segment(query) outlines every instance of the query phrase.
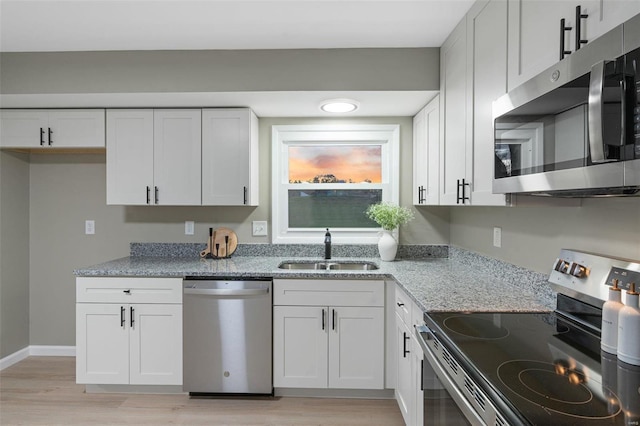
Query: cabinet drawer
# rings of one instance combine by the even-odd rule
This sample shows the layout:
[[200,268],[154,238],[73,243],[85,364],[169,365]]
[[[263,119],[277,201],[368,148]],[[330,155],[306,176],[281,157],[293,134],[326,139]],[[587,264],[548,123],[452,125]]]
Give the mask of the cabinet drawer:
[[384,306],[384,281],[368,280],[316,280],[294,279],[275,279],[274,284],[274,305],[339,306]]
[[122,277],[77,277],[76,282],[76,302],[93,303],[182,303],[182,278],[144,278]]
[[395,311],[399,318],[403,321],[406,326],[411,326],[411,317],[413,301],[410,298],[400,287],[396,285],[395,298]]

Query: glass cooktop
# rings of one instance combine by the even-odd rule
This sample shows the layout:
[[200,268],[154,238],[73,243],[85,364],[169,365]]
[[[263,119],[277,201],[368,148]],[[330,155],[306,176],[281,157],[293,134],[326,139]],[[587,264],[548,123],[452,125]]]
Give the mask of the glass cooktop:
[[583,330],[553,313],[430,313],[425,315],[426,324],[449,350],[464,369],[485,391],[511,423],[538,425],[637,425],[640,420],[640,368],[616,361],[616,357],[600,351],[600,337]]

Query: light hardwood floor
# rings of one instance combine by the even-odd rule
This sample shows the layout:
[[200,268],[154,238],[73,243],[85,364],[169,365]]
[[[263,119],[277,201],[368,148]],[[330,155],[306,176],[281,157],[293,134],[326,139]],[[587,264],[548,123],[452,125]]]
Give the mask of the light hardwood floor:
[[184,395],[89,394],[84,393],[84,386],[75,384],[75,357],[30,357],[0,372],[0,425],[113,425],[117,424],[140,425],[244,425],[248,426],[269,425],[338,425],[399,426],[404,424],[395,400],[324,399],[316,398],[194,399]]

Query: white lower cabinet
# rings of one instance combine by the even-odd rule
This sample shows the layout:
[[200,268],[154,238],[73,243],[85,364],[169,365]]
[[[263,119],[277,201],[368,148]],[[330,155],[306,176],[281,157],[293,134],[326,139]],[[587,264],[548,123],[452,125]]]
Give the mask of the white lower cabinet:
[[[274,280],[274,386],[284,388],[383,389],[384,385],[384,281],[332,280]],[[362,294],[368,306],[343,306],[349,304],[358,305],[357,294]]]
[[[77,278],[76,329],[76,382],[83,384],[182,385],[182,307],[181,292],[175,291],[181,287],[182,279],[132,278]],[[174,303],[156,303],[167,299]],[[109,303],[95,303],[102,298]]]
[[397,327],[396,343],[397,355],[397,381],[395,393],[397,402],[400,410],[407,425],[414,425],[415,421],[414,417],[415,395],[413,384],[411,348],[411,332],[405,323],[398,317],[396,317]]
[[414,325],[422,323],[422,311],[401,288],[396,287],[396,305],[395,309],[396,329],[396,349],[397,369],[395,397],[406,425],[422,425],[424,416],[423,391],[423,353],[414,335]]

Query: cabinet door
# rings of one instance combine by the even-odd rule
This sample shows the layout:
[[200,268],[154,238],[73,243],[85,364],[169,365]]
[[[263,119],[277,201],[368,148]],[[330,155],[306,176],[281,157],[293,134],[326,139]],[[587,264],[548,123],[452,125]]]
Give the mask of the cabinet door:
[[127,320],[127,305],[119,304],[111,304],[79,303],[76,308],[76,382],[80,384],[129,384],[129,332]]
[[43,110],[2,110],[0,113],[0,147],[5,148],[33,148],[47,146],[48,112]]
[[182,385],[182,305],[144,304],[129,305],[127,318],[130,323],[130,384],[145,385]]
[[107,204],[134,205],[146,205],[152,203],[153,191],[153,110],[147,109],[137,109],[133,110],[107,110],[107,152],[106,156],[107,168]]
[[640,1],[592,1],[586,6],[581,3],[583,12],[589,15],[585,22],[585,26],[582,36],[590,42],[601,35],[626,21],[632,17],[640,13]]
[[154,110],[154,149],[153,153],[154,163],[153,169],[154,195],[154,203],[160,205],[201,205],[201,109],[195,110]]
[[48,145],[52,147],[67,147],[71,148],[80,147],[105,147],[105,111],[102,109],[94,110],[53,110],[49,112],[49,122],[47,140]]
[[422,425],[424,421],[424,395],[423,370],[424,356],[421,347],[412,334],[411,339],[411,367],[413,379],[412,380],[412,387],[414,408],[413,411],[415,417],[414,424],[418,425]]
[[413,360],[411,356],[411,336],[407,327],[400,317],[396,314],[396,326],[397,374],[397,381],[395,393],[397,402],[406,424],[411,425],[415,424],[415,389],[413,386],[412,364]]
[[[513,0],[509,2],[508,49],[508,90],[515,88],[560,60],[560,19],[565,18],[567,26],[575,27],[575,8],[579,2],[565,1],[557,1],[553,2],[537,0]],[[565,45],[567,50],[574,51],[574,32],[566,32]]]
[[370,389],[383,389],[384,385],[384,325],[384,307],[330,307],[329,318],[329,388]]
[[467,160],[471,160],[467,153],[467,130],[466,126],[467,108],[467,58],[466,17],[458,25],[447,39],[441,48],[441,117],[442,143],[440,149],[440,205],[456,205],[458,200],[458,183],[463,179],[467,179]]
[[274,306],[274,383],[274,387],[327,388],[328,352],[328,341],[327,334],[329,325],[327,316],[328,308],[324,307],[282,306]]
[[202,205],[258,205],[258,121],[254,113],[248,109],[214,109],[203,110],[202,143]]
[[492,194],[494,171],[494,140],[492,110],[492,102],[507,92],[507,3],[502,0],[493,0],[486,2],[476,2],[467,15],[467,30],[469,86],[472,92],[472,106],[470,113],[473,144],[472,169],[472,188],[471,199],[473,205],[505,205],[505,194]]
[[414,193],[413,197],[415,205],[437,205],[439,202],[439,169],[440,121],[440,96],[438,95],[431,101],[415,116],[413,121],[414,139]]

